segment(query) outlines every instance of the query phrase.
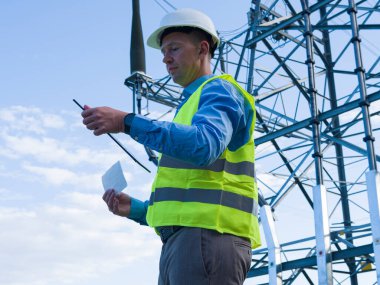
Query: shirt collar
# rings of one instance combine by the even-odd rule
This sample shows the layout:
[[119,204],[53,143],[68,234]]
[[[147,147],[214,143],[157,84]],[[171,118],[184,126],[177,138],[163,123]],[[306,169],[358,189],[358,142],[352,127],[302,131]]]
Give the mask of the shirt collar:
[[197,90],[199,86],[203,84],[204,82],[214,76],[214,74],[208,74],[210,75],[205,75],[198,78],[191,83],[185,88],[184,89],[182,94],[183,94],[184,99],[186,99]]

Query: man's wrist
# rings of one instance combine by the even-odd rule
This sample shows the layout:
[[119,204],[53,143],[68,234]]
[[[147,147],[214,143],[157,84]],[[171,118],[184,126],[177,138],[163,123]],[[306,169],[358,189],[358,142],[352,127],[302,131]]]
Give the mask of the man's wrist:
[[135,115],[134,113],[128,113],[124,118],[124,131],[126,134],[130,134],[130,131]]

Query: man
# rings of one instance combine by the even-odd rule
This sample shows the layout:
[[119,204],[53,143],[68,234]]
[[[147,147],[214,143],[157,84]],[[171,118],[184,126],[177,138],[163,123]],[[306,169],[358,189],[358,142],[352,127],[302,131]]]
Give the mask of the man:
[[243,284],[251,262],[251,249],[260,245],[260,240],[257,216],[257,188],[254,175],[254,145],[253,136],[255,120],[254,99],[246,92],[228,75],[216,76],[212,74],[210,62],[214,52],[220,42],[213,23],[204,13],[191,9],[180,9],[163,17],[160,27],[148,38],[147,45],[161,50],[166,67],[174,82],[184,87],[183,96],[184,100],[179,106],[173,122],[154,121],[142,116],[113,109],[108,107],[87,108],[82,114],[84,124],[97,135],[108,133],[125,132],[138,142],[155,150],[162,154],[154,183],[150,200],[143,202],[135,199],[124,193],[117,194],[111,189],[105,192],[103,198],[111,212],[155,228],[163,242],[160,264],[159,284],[181,285],[186,284]]

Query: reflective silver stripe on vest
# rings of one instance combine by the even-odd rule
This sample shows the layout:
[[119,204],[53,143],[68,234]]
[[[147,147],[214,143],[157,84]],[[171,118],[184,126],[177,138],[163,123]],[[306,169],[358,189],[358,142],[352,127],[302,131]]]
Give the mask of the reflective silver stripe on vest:
[[197,202],[222,205],[249,213],[257,217],[258,213],[258,206],[257,202],[253,199],[245,196],[230,192],[221,190],[199,189],[195,188],[187,189],[165,187],[163,188],[156,188],[155,192],[152,191],[149,204],[152,205],[156,202],[170,201],[189,202]]
[[239,175],[246,175],[251,177],[255,177],[255,170],[254,163],[246,161],[236,163],[230,162],[225,159],[217,159],[215,162],[208,166],[198,166],[185,162],[172,158],[166,155],[162,155],[160,161],[159,166],[164,167],[187,169],[195,169],[208,170],[218,172],[224,171],[232,174]]

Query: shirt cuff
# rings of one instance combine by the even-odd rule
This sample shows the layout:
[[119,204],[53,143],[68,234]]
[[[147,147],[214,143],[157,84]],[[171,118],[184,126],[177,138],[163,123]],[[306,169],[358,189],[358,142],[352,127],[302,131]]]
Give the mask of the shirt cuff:
[[153,120],[141,115],[136,114],[134,117],[133,122],[133,127],[130,131],[130,134],[131,138],[140,143],[145,145],[145,144],[147,140],[147,132],[152,131],[155,127],[151,124]]
[[144,202],[135,198],[131,197],[131,207],[130,212],[128,218],[129,219],[133,220],[143,225],[147,225],[146,219],[147,207],[147,201]]
[[134,113],[128,113],[124,118],[125,131],[123,131],[127,134],[130,134],[130,131],[135,115]]

